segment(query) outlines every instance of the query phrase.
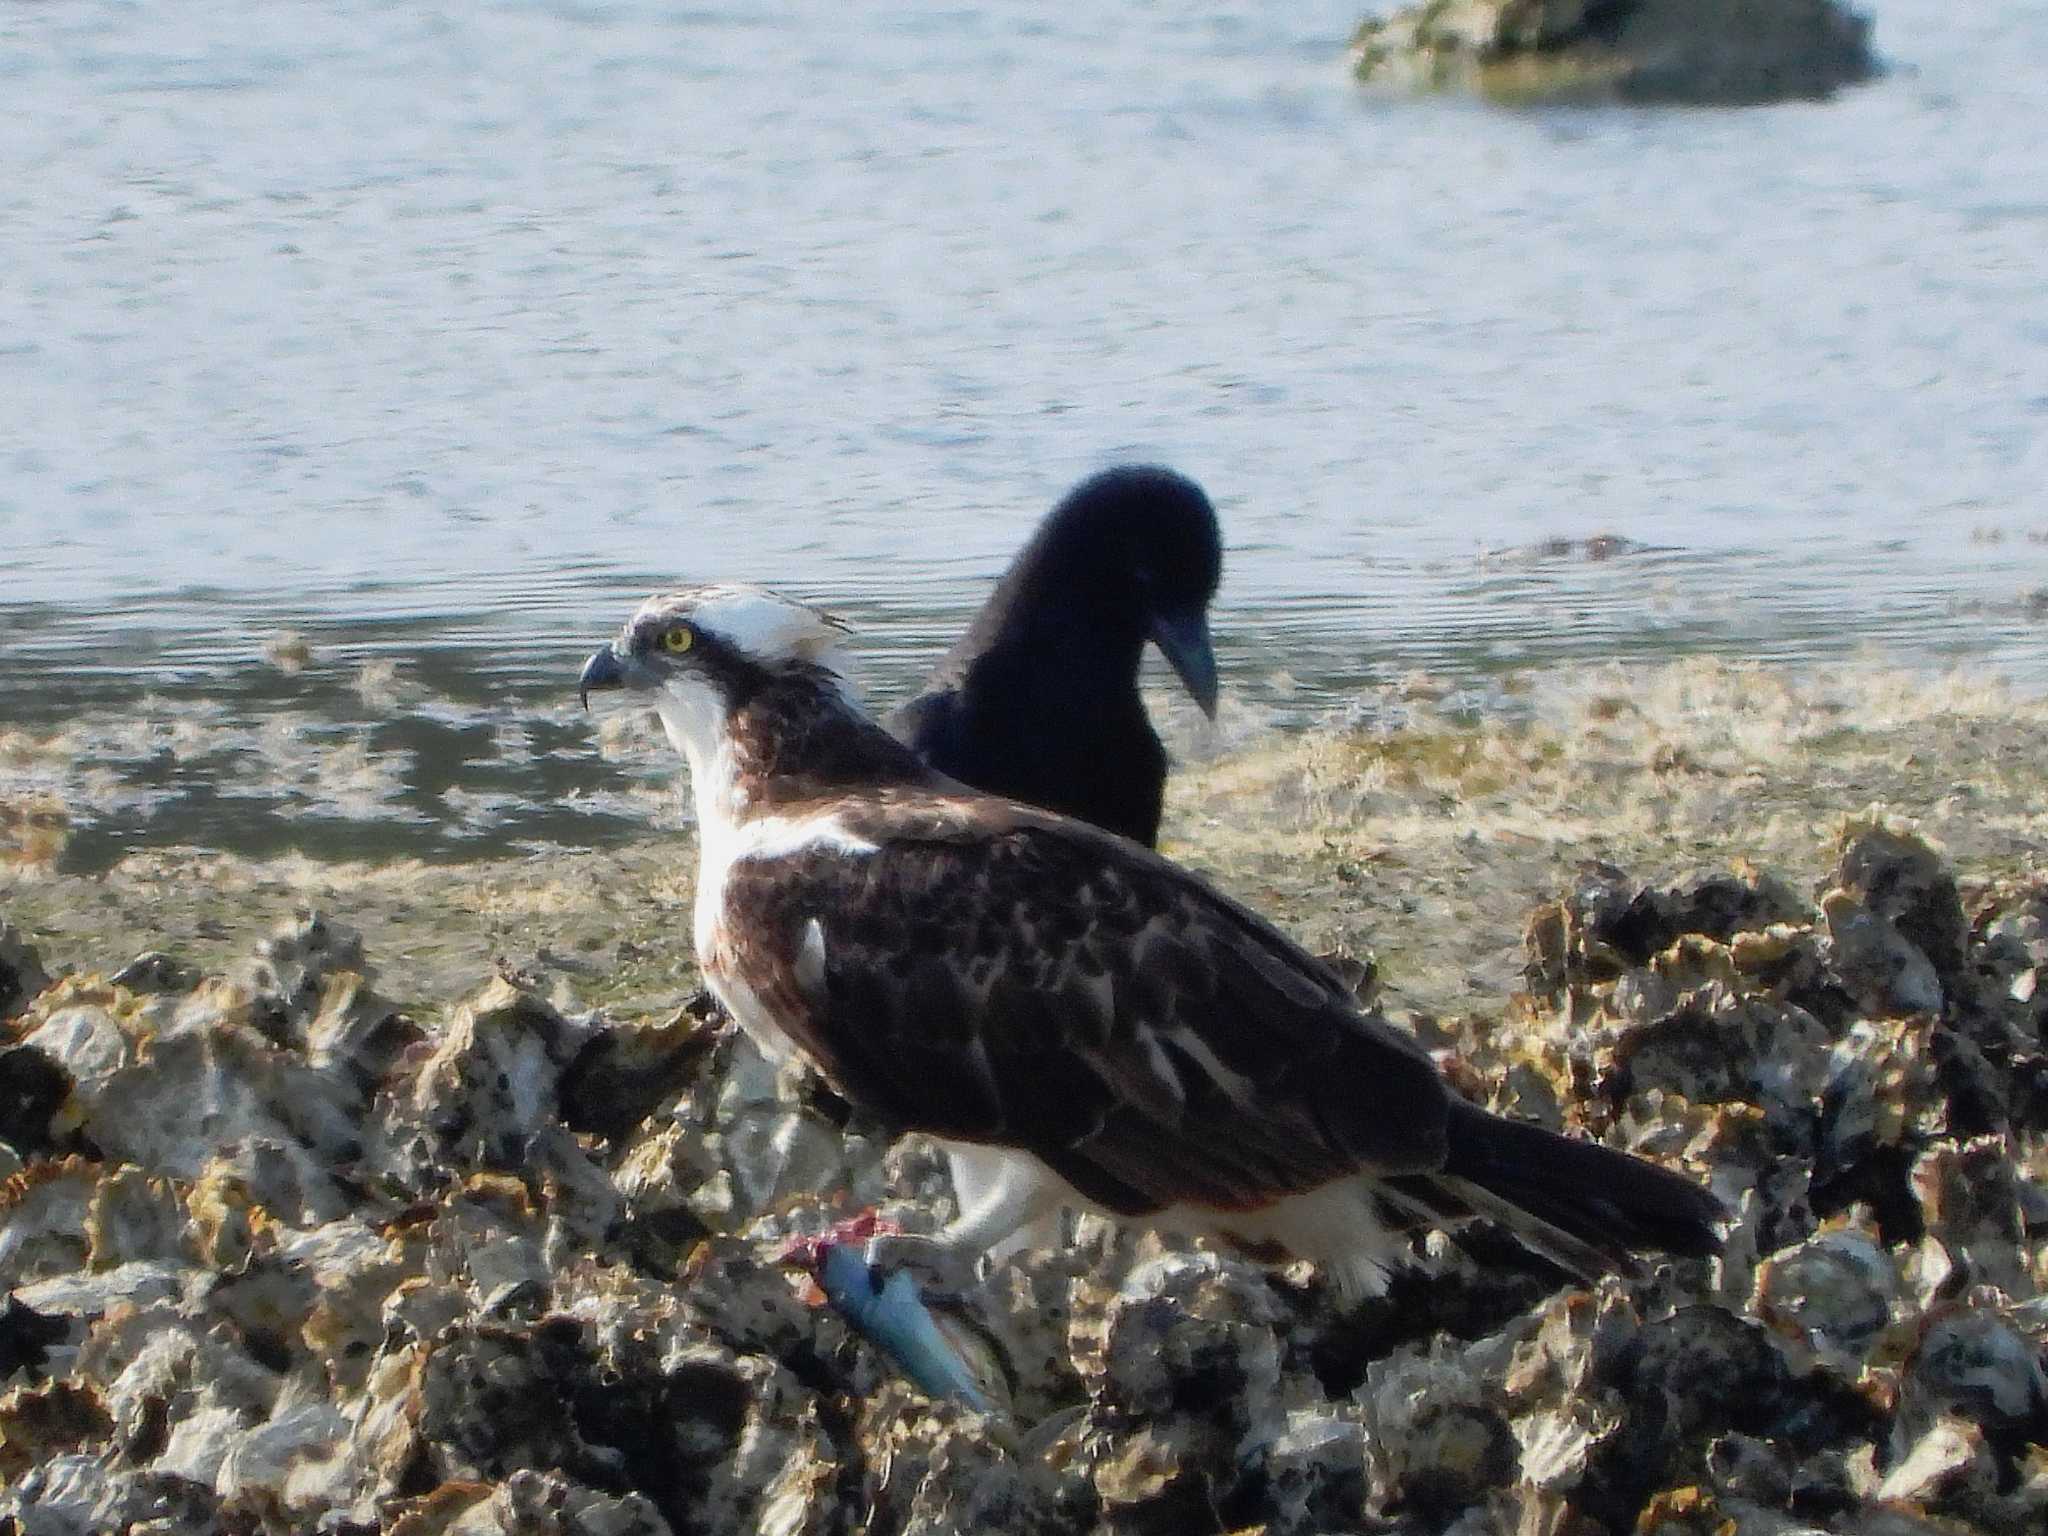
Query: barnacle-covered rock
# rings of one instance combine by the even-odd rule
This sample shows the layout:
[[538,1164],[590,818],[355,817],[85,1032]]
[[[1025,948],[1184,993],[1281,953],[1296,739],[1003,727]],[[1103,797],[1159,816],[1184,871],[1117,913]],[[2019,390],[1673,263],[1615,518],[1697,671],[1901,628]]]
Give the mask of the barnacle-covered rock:
[[1259,1454],[1265,1475],[1269,1530],[1280,1532],[1330,1531],[1355,1527],[1363,1516],[1367,1493],[1366,1467],[1367,1435],[1361,1420],[1340,1407],[1291,1409],[1275,1435],[1260,1447]]
[[[1545,1302],[1514,1334],[1505,1366],[1499,1372],[1501,1391],[1522,1449],[1521,1475],[1533,1487],[1563,1493],[1576,1489],[1589,1472],[1592,1453],[1621,1427],[1627,1406],[1599,1372],[1633,1340],[1643,1324],[1621,1287],[1607,1282],[1592,1292],[1566,1291]],[[1492,1354],[1467,1359],[1493,1370]]]
[[263,1033],[261,1000],[228,982],[209,981],[185,998],[136,997],[106,984],[66,983],[44,997],[55,1004],[28,1036],[63,1065],[74,1081],[72,1107],[84,1135],[106,1156],[153,1174],[195,1180],[223,1147],[263,1145],[290,1164],[301,1202],[338,1215],[348,1204],[331,1171],[357,1155],[366,1100],[362,1085],[342,1073],[310,1067],[298,1050]]
[[1526,973],[1531,992],[1552,995],[1570,983],[1612,980],[1669,944],[1676,934],[1669,903],[1661,894],[1630,881],[1623,871],[1604,863],[1585,865],[1566,896],[1533,912],[1525,929]]
[[1388,1515],[1406,1511],[1436,1528],[1461,1519],[1487,1529],[1502,1491],[1518,1481],[1538,1489],[1571,1490],[1582,1480],[1591,1448],[1612,1431],[1617,1418],[1607,1392],[1589,1376],[1596,1339],[1604,1352],[1634,1331],[1635,1321],[1615,1291],[1566,1293],[1463,1344],[1440,1336],[1403,1345],[1369,1367],[1356,1396],[1364,1418],[1370,1503]]
[[1901,1458],[1945,1416],[1956,1416],[1980,1428],[1999,1455],[2010,1459],[2028,1442],[2048,1444],[2048,1383],[2039,1348],[1986,1298],[1983,1305],[1964,1304],[1938,1310],[1925,1323],[1917,1346],[1904,1365],[1892,1437],[1894,1455]]
[[708,1227],[733,1230],[799,1196],[822,1189],[845,1189],[857,1179],[855,1160],[879,1161],[882,1153],[828,1118],[809,1100],[809,1076],[801,1068],[770,1062],[751,1041],[734,1030],[724,1047],[720,1075],[689,1094],[675,1111],[680,1121],[700,1128],[700,1145],[694,1157],[710,1161],[712,1171],[688,1197],[691,1207]]
[[612,1495],[552,1472],[523,1470],[498,1483],[458,1480],[445,1483],[428,1494],[407,1502],[389,1529],[392,1536],[672,1536],[672,1528],[650,1501],[635,1493]]
[[41,1277],[61,1274],[84,1267],[91,1251],[86,1229],[87,1212],[102,1171],[100,1166],[76,1155],[56,1162],[40,1161],[0,1182],[0,1285],[12,1287]]
[[1835,884],[1860,905],[1887,922],[1931,964],[1939,977],[1951,980],[1963,971],[1968,928],[1956,880],[1943,853],[1906,822],[1886,817],[1875,810],[1845,822],[1838,833]]
[[418,1436],[441,1477],[496,1478],[526,1466],[575,1467],[589,1463],[590,1455],[577,1432],[568,1397],[572,1384],[560,1378],[543,1343],[527,1330],[480,1324],[453,1327],[432,1341],[420,1356],[416,1388],[419,1404]]
[[105,1445],[113,1432],[113,1420],[98,1389],[89,1382],[68,1377],[35,1386],[22,1386],[0,1397],[0,1480],[15,1482],[36,1463],[66,1453],[97,1450]]
[[169,994],[188,992],[202,979],[200,973],[166,952],[151,950],[138,955],[114,972],[109,979],[116,986],[138,994],[162,993]]
[[749,1245],[715,1237],[697,1245],[677,1279],[677,1298],[696,1330],[741,1352],[762,1354],[772,1359],[788,1359],[817,1347],[820,1314],[798,1300],[787,1273],[766,1262]]
[[1497,1389],[1454,1353],[1411,1346],[1369,1370],[1361,1393],[1367,1432],[1367,1466],[1374,1503],[1389,1511],[1410,1511],[1434,1525],[1446,1522],[1493,1490],[1512,1484],[1519,1471],[1520,1448],[1505,1411],[1493,1398]]
[[165,1007],[159,1000],[143,998],[94,976],[71,976],[43,991],[17,1026],[17,1034],[58,1067],[77,1090],[96,1096],[106,1079],[135,1060],[134,1039],[152,1032]]
[[1947,1001],[1936,965],[1885,916],[1839,887],[1824,894],[1820,906],[1827,923],[1831,948],[1830,965],[1853,999],[1871,1015],[1883,1018],[1915,1013],[1939,1014]]
[[1840,1222],[1768,1258],[1757,1272],[1755,1312],[1781,1334],[1853,1380],[1893,1322],[1901,1291],[1897,1267],[1889,1252],[1874,1235]]
[[1584,865],[1570,890],[1562,899],[1535,909],[1524,931],[1525,971],[1531,992],[1552,996],[1569,984],[1590,984],[1617,979],[1690,934],[1725,945],[1740,935],[1806,919],[1809,915],[1789,887],[1769,873],[1744,863],[1732,872],[1711,874],[1662,890],[1639,884],[1613,865],[1595,862]]
[[143,1307],[184,1296],[201,1274],[192,1268],[163,1262],[143,1260],[124,1264],[105,1271],[73,1270],[15,1288],[15,1297],[45,1314],[60,1314],[87,1321],[130,1307]]
[[1964,1417],[1942,1416],[1909,1443],[1874,1491],[1877,1501],[1936,1509],[1981,1506],[1990,1500],[1997,1483],[1996,1463],[1980,1426]]
[[407,1283],[421,1279],[425,1259],[423,1247],[409,1248],[401,1241],[393,1242],[361,1220],[351,1216],[293,1235],[279,1243],[278,1254],[313,1275],[316,1291],[300,1334],[307,1348],[322,1365],[336,1395],[345,1398],[363,1390],[376,1350],[387,1336],[385,1301]]
[[151,1177],[130,1165],[106,1173],[96,1181],[89,1197],[84,1228],[90,1267],[100,1271],[136,1261],[189,1259],[184,1240],[186,1212],[171,1181]]
[[[602,1461],[623,1467],[632,1484],[651,1499],[678,1534],[759,1529],[772,1509],[795,1530],[828,1527],[834,1484],[829,1471],[836,1460],[813,1394],[784,1366],[759,1354],[738,1354],[706,1339],[678,1333],[663,1344],[641,1336],[617,1336],[592,1344],[580,1333],[553,1323],[541,1331],[581,1439]],[[793,1489],[805,1496],[792,1506]]]
[[[1531,994],[1414,1022],[1464,1093],[1547,1125],[1697,1172],[1733,1210],[1722,1254],[1577,1285],[1483,1224],[1422,1242],[1379,1299],[1348,1305],[1305,1266],[1279,1272],[1084,1216],[1054,1248],[1007,1255],[933,1308],[981,1343],[1007,1391],[988,1416],[928,1398],[770,1257],[785,1239],[868,1203],[923,1233],[955,1213],[945,1157],[925,1138],[892,1139],[806,1075],[772,1068],[737,1034],[680,1017],[580,1018],[502,978],[447,1015],[380,997],[359,941],[334,923],[302,914],[232,977],[74,975],[43,989],[12,1026],[20,1167],[0,1187],[0,1373],[35,1452],[0,1500],[29,1530],[530,1532],[1159,1531],[1570,1533],[1651,1530],[1733,1536],[1950,1528],[2033,1535],[2048,1508],[2041,1374],[2048,1307],[2048,1054],[2027,976],[2048,963],[2048,887],[2023,881],[1987,888],[1957,942],[1946,865],[1907,831],[1852,832],[1828,884],[1832,900],[1922,955],[1941,993],[1937,1011],[1874,990],[1823,910],[1752,870],[1652,887],[1599,868],[1532,924]],[[63,1440],[54,1384],[94,1393],[85,1431]]]
[[[1074,1527],[1071,1517],[1076,1501],[1087,1502],[1091,1496],[1077,1474],[1064,1478],[1053,1467],[1021,1457],[982,1417],[952,1403],[932,1402],[902,1382],[892,1381],[863,1396],[855,1438],[859,1465],[869,1469],[863,1500],[873,1527],[936,1536],[955,1531],[1015,1531],[1030,1536],[1051,1536]],[[831,1508],[830,1500],[813,1500],[813,1517]]]
[[1586,1506],[1597,1516],[1631,1508],[1655,1489],[1688,1486],[1706,1477],[1706,1453],[1713,1435],[1727,1430],[1766,1435],[1781,1431],[1788,1411],[1800,1411],[1788,1364],[1770,1332],[1718,1305],[1691,1305],[1644,1324],[1599,1363],[1595,1381],[1619,1394],[1629,1407],[1620,1431],[1602,1443],[1597,1458],[1598,1497]]
[[280,1391],[280,1374],[252,1358],[227,1331],[218,1329],[177,1294],[128,1301],[102,1309],[79,1349],[76,1370],[81,1377],[106,1383],[105,1402],[114,1424],[113,1439],[129,1462],[149,1462],[164,1452],[185,1408],[203,1402],[241,1424],[262,1422],[276,1402]]
[[441,1158],[453,1166],[513,1169],[522,1166],[529,1141],[555,1123],[558,1116],[557,1085],[560,1073],[583,1045],[585,1033],[539,997],[500,976],[463,1004],[414,1081],[411,1105],[435,1140]]
[[1093,1458],[1093,1481],[1107,1520],[1116,1528],[1147,1529],[1186,1518],[1191,1510],[1226,1503],[1247,1472],[1240,1454],[1264,1426],[1279,1421],[1284,1413],[1279,1328],[1286,1313],[1263,1275],[1248,1266],[1207,1253],[1168,1253],[1143,1263],[1130,1274],[1105,1311],[1100,1360],[1087,1379],[1093,1401],[1089,1422],[1117,1447]]
[[255,954],[243,965],[238,979],[252,992],[267,999],[273,1007],[302,1020],[318,1010],[327,980],[338,973],[370,979],[372,972],[359,931],[332,920],[310,908],[301,908],[260,943]]
[[708,1059],[721,1031],[682,1009],[657,1022],[613,1024],[594,1032],[561,1074],[559,1093],[563,1120],[571,1130],[595,1134],[620,1143],[663,1104],[689,1084]]
[[311,1522],[347,1500],[348,1482],[326,1475],[339,1470],[339,1450],[349,1431],[346,1419],[330,1402],[296,1400],[281,1391],[275,1410],[265,1419],[236,1433],[215,1468],[213,1485],[226,1502],[243,1507],[270,1507],[299,1522]]
[[1276,1330],[1287,1315],[1263,1274],[1249,1266],[1209,1253],[1170,1253],[1146,1262],[1129,1275],[1109,1307],[1100,1373],[1089,1385],[1099,1405],[1116,1416],[1143,1418],[1205,1406],[1247,1426],[1278,1400],[1280,1348]]
[[1831,1041],[1824,1025],[1801,1007],[1736,994],[1718,985],[1692,991],[1667,1014],[1619,1031],[1605,1060],[1604,1088],[1618,1100],[1652,1087],[1675,1093],[1694,1103],[1710,1105],[1741,1101],[1757,1105],[1783,1142],[1795,1145],[1806,1139],[1811,1106],[1828,1079]]
[[2031,1249],[2026,1226],[2023,1182],[2017,1174],[2014,1148],[2007,1137],[1982,1136],[1959,1145],[1945,1143],[1932,1146],[1913,1162],[1909,1181],[1919,1202],[1925,1231],[1942,1243],[1953,1261],[1967,1265],[1969,1278],[2023,1294],[2031,1290]]
[[523,1184],[507,1175],[474,1174],[450,1195],[427,1227],[427,1274],[433,1280],[466,1282],[477,1314],[494,1317],[542,1312],[550,1304],[552,1275],[544,1251],[545,1223]]
[[108,1465],[97,1455],[71,1452],[39,1461],[0,1492],[0,1517],[14,1522],[25,1536],[102,1536],[110,1531],[145,1536],[212,1536],[221,1529],[218,1502],[209,1488],[169,1474],[137,1473]]
[[638,1135],[613,1167],[612,1182],[621,1202],[622,1239],[644,1264],[663,1272],[674,1272],[711,1229],[693,1205],[691,1197],[716,1171],[702,1152],[700,1139],[673,1119],[648,1134]]

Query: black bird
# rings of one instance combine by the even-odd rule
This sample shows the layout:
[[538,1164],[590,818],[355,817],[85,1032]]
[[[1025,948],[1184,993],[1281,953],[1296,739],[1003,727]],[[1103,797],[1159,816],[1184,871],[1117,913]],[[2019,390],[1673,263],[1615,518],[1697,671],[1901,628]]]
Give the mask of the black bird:
[[1214,718],[1218,681],[1205,612],[1220,580],[1221,540],[1212,503],[1194,481],[1161,466],[1127,465],[1100,472],[1075,487],[1046,517],[923,692],[893,712],[885,723],[933,768],[974,788],[1078,818],[1148,845],[1157,841],[1167,756],[1143,706],[1136,679],[1145,642],[1156,643],[1204,713]]

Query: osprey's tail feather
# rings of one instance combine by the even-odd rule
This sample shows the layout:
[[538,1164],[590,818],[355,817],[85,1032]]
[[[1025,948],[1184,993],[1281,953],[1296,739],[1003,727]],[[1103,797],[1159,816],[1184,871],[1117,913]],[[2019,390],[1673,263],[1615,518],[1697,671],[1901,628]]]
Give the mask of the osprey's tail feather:
[[1658,1251],[1687,1256],[1710,1256],[1721,1247],[1716,1224],[1728,1214],[1718,1200],[1692,1180],[1594,1142],[1565,1137],[1537,1126],[1498,1117],[1464,1102],[1452,1104],[1448,1156],[1442,1172],[1389,1181],[1440,1215],[1467,1214],[1484,1217],[1505,1227],[1526,1245],[1588,1281],[1607,1271],[1627,1271],[1634,1252]]

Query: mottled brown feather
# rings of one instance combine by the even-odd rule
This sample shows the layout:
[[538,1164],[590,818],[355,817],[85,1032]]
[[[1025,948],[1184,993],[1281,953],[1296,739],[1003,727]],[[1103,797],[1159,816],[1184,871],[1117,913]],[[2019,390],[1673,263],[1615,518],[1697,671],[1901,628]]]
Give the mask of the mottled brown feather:
[[[730,869],[707,970],[746,986],[846,1095],[903,1129],[1030,1150],[1092,1200],[1129,1216],[1184,1203],[1225,1210],[1252,1210],[1356,1172],[1424,1173],[1444,1166],[1449,1098],[1434,1067],[1412,1038],[1357,1010],[1342,982],[1255,914],[1140,846],[1017,804],[903,786],[835,801],[777,805],[782,816],[829,814],[846,835],[879,845],[871,854],[819,845],[740,861]],[[824,971],[798,982],[798,953],[813,919],[824,933]]]

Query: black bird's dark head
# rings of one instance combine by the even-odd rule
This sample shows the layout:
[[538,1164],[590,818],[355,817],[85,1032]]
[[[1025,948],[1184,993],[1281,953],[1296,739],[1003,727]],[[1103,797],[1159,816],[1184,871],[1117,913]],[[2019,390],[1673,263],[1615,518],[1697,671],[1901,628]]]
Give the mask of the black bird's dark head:
[[1207,610],[1221,579],[1222,545],[1215,511],[1204,491],[1188,478],[1162,466],[1124,465],[1100,472],[1077,485],[1051,512],[1018,567],[1036,566],[1035,581],[1060,585],[1076,608],[1075,621],[1158,645],[1204,713],[1214,717],[1218,677],[1207,624]]

